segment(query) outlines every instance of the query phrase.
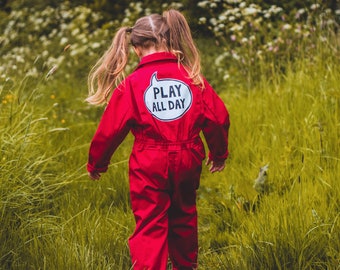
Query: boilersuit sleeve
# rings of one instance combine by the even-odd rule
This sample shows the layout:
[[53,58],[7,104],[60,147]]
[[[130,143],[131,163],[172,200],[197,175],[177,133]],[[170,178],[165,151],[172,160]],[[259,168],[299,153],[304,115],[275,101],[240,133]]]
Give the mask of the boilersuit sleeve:
[[229,113],[225,105],[220,97],[216,93],[210,85],[206,81],[206,87],[203,91],[203,96],[204,112],[205,120],[202,129],[205,138],[209,149],[209,158],[214,161],[222,161],[227,159],[229,153],[228,148],[228,136],[230,123],[229,118]]
[[110,100],[103,114],[96,132],[91,142],[87,166],[87,170],[90,172],[103,172],[107,171],[110,160],[113,154],[129,132],[132,115],[131,110],[131,101],[129,87],[125,84],[114,90]]

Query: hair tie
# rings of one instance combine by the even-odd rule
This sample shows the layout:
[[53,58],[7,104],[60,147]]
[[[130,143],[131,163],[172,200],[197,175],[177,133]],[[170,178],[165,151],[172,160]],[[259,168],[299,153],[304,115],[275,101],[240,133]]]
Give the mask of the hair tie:
[[128,27],[126,30],[126,33],[131,33],[133,29],[132,27]]

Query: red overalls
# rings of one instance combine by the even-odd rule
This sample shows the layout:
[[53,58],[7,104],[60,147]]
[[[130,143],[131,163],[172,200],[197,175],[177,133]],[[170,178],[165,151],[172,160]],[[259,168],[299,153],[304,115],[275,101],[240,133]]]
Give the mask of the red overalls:
[[160,52],[143,57],[135,71],[114,91],[91,144],[87,169],[91,172],[106,172],[112,155],[130,130],[136,138],[130,158],[129,165],[130,192],[132,208],[136,222],[136,228],[129,240],[130,252],[134,269],[165,270],[169,255],[174,269],[195,269],[197,265],[198,242],[197,233],[196,189],[198,189],[203,160],[205,156],[204,147],[199,135],[202,130],[209,148],[209,155],[212,160],[225,160],[228,155],[228,137],[229,119],[228,112],[222,101],[206,81],[204,90],[192,84],[185,69],[178,65],[177,59],[172,53]]

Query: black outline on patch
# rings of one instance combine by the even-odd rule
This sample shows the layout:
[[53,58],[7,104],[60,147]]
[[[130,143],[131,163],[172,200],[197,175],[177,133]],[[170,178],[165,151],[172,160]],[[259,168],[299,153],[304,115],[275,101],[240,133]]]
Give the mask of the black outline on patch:
[[[159,120],[164,122],[168,122],[176,120],[184,116],[185,113],[191,108],[193,101],[193,96],[191,88],[185,83],[184,82],[177,79],[167,78],[158,79],[157,76],[157,71],[153,73],[150,79],[150,83],[149,85],[144,92],[143,96],[144,104],[151,115],[155,118]],[[176,81],[184,85],[188,88],[191,97],[191,101],[189,105],[182,114],[175,118],[169,119],[162,119],[158,117],[151,111],[149,109],[146,103],[145,97],[147,90],[151,87],[153,78],[154,76],[157,82],[162,81],[170,80],[171,81]]]

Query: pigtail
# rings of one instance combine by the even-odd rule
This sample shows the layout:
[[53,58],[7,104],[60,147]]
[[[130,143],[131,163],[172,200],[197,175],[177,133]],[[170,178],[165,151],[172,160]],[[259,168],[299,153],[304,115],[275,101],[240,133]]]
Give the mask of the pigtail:
[[130,28],[126,27],[121,27],[118,31],[113,39],[112,43],[108,50],[105,53],[98,61],[92,69],[89,75],[88,79],[89,93],[89,97],[85,100],[92,104],[98,105],[103,104],[108,102],[108,99],[115,87],[117,87],[120,82],[124,80],[125,77],[124,70],[128,61],[129,51],[128,33]]
[[199,52],[194,43],[189,26],[184,16],[179,12],[172,9],[163,13],[164,18],[165,18],[170,31],[169,46],[171,51],[176,55],[179,60],[188,70],[190,77],[196,85],[200,85],[204,89],[204,83],[201,74],[201,69]]

